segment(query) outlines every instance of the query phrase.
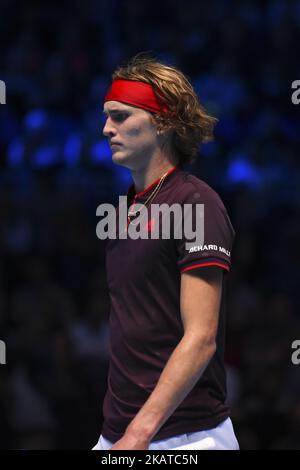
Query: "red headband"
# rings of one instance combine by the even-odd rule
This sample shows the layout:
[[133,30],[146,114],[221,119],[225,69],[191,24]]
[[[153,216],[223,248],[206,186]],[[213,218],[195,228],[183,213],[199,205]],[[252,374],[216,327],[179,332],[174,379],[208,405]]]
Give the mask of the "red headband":
[[143,82],[120,79],[115,79],[105,96],[104,101],[118,101],[144,109],[157,114],[162,114],[169,110],[166,105],[162,105],[157,98],[151,85]]

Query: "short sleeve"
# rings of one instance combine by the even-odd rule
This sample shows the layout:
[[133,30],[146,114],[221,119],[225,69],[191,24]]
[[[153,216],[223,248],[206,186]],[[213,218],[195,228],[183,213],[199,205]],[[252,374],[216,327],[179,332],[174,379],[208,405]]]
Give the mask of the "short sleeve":
[[190,209],[185,214],[191,214],[187,217],[192,220],[195,235],[194,240],[186,236],[186,231],[182,229],[182,236],[175,240],[176,246],[178,267],[181,273],[201,267],[210,266],[218,266],[222,268],[227,272],[231,267],[231,254],[235,232],[223,203],[217,193],[208,186],[203,190],[198,190],[197,187],[186,196],[184,202]]

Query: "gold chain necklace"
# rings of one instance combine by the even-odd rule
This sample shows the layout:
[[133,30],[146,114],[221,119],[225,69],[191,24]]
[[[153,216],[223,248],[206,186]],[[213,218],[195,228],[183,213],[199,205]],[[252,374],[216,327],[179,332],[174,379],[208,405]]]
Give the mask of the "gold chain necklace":
[[[152,201],[155,196],[159,191],[169,171],[167,171],[160,179],[156,186],[148,198],[143,205],[146,207]],[[136,217],[137,214],[139,214],[139,211],[135,211],[129,210],[128,213],[128,223],[132,223],[132,225],[136,225],[138,224],[133,224],[131,220],[131,216],[132,218]]]

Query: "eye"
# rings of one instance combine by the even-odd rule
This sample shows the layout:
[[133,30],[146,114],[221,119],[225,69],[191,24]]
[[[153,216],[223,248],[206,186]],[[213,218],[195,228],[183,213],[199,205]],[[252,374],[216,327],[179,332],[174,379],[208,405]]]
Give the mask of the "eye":
[[112,117],[113,120],[118,122],[122,121],[126,119],[127,115],[126,113],[115,113],[117,114],[113,114]]

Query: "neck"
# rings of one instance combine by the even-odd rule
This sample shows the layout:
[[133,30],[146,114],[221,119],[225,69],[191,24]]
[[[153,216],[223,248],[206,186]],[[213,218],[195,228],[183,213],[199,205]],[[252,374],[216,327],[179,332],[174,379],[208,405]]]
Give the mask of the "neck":
[[166,161],[159,164],[151,165],[147,167],[139,170],[132,170],[132,176],[136,193],[141,192],[147,188],[157,180],[161,178],[165,173],[172,169],[176,165],[168,161]]

